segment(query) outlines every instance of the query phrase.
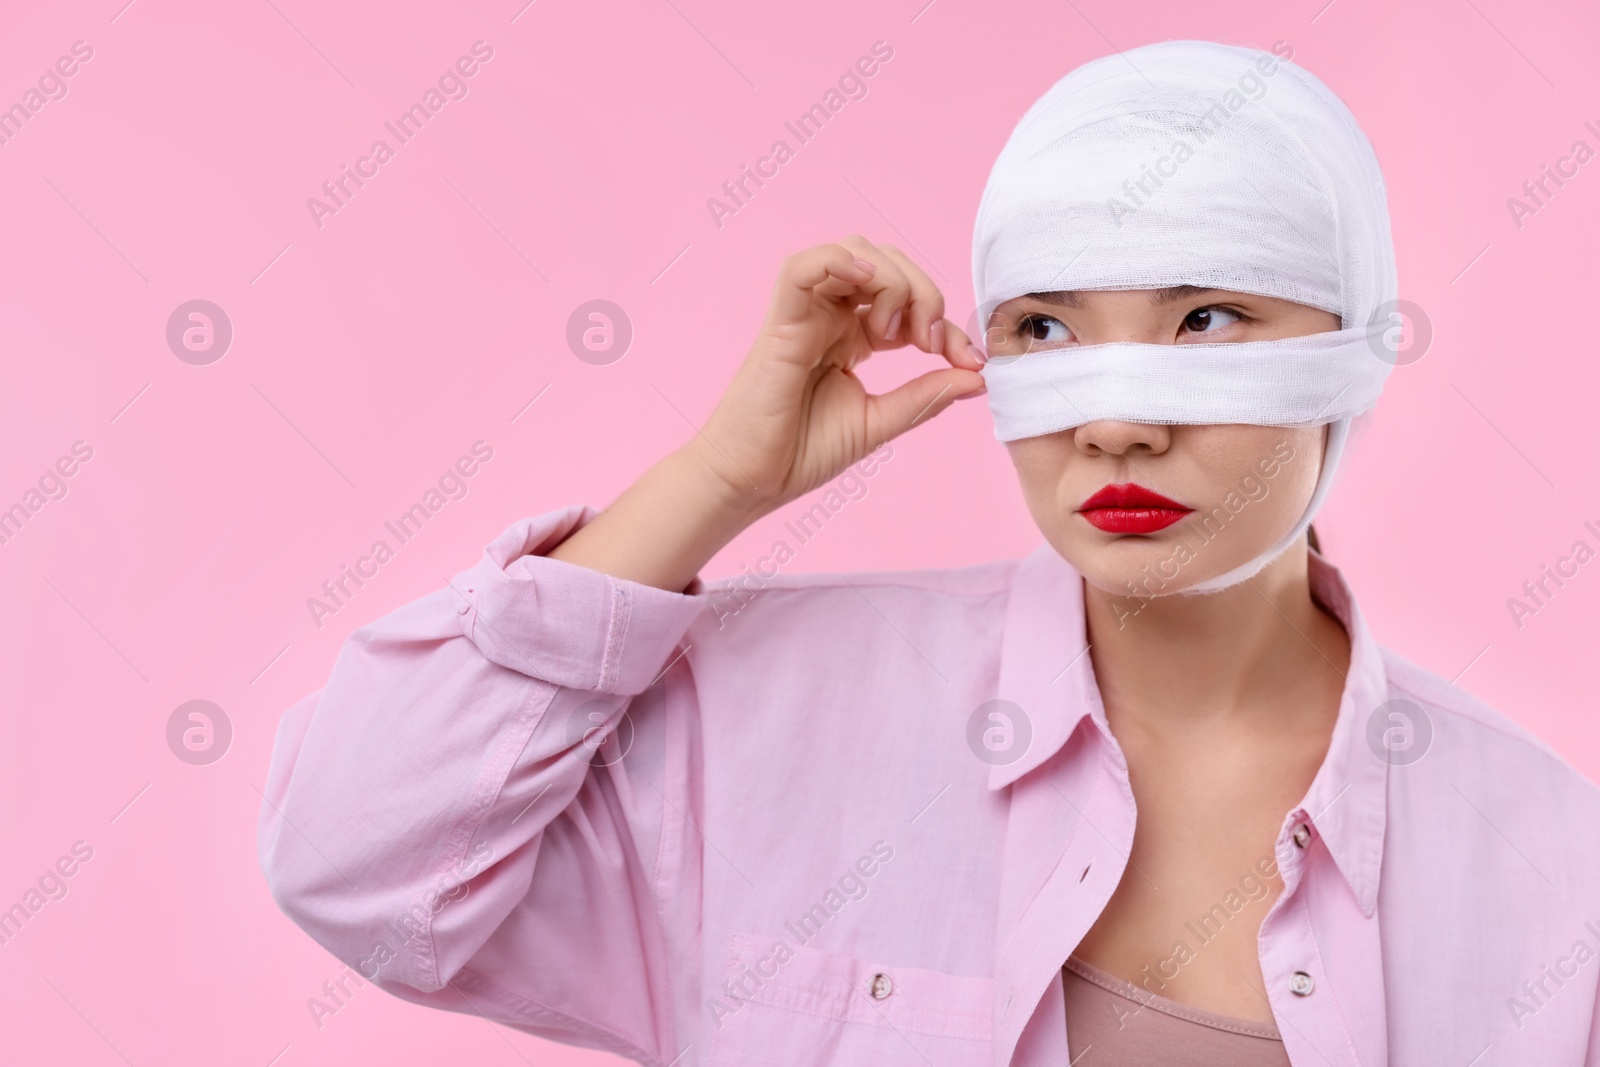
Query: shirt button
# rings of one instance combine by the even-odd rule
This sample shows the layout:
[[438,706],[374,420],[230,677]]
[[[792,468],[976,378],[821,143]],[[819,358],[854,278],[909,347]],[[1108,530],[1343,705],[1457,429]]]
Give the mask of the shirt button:
[[1304,997],[1310,995],[1314,988],[1313,978],[1306,972],[1297,970],[1290,979],[1290,989],[1295,995]]
[[870,985],[870,992],[873,998],[881,1000],[890,996],[893,991],[893,984],[889,976],[883,973],[878,973],[872,977]]
[[1304,824],[1300,824],[1295,827],[1292,836],[1297,847],[1304,848],[1308,845],[1311,836],[1309,828]]

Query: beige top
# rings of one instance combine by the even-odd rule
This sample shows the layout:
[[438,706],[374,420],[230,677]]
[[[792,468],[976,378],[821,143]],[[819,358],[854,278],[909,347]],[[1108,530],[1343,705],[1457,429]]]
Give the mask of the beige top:
[[1128,1065],[1182,1062],[1190,1067],[1290,1067],[1278,1030],[1273,1025],[1234,1018],[1190,1007],[1154,994],[1096,968],[1075,957],[1069,957],[1063,971],[1070,1061],[1074,1067],[1124,1067]]

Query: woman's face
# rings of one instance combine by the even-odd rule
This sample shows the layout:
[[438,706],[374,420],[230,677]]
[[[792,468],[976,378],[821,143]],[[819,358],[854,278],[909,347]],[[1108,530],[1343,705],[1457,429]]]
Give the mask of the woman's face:
[[[1319,476],[1326,428],[1243,425],[1159,425],[1104,420],[1007,444],[1033,519],[1055,549],[1095,586],[1110,594],[1147,596],[1174,593],[1239,566],[1272,547],[1293,528],[1307,506]],[[1286,338],[1340,329],[1337,315],[1277,298],[1183,286],[1166,289],[1037,294],[1010,299],[994,310],[985,339],[990,357],[1017,356],[1041,349],[1124,341],[1167,344],[1242,342]]]

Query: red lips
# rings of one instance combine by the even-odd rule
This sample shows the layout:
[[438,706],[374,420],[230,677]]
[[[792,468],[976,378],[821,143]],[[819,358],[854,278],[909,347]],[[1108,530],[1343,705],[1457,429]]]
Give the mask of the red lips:
[[1086,500],[1079,509],[1087,521],[1104,532],[1119,534],[1147,534],[1156,532],[1181,520],[1193,510],[1184,505],[1136,484],[1129,483],[1121,485],[1106,485]]

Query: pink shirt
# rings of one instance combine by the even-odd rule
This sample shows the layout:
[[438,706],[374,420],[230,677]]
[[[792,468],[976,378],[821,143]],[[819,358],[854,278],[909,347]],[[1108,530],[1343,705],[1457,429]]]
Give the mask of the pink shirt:
[[[474,1012],[545,1037],[660,1065],[1050,1065],[1068,1062],[1061,968],[1119,883],[1133,837],[1135,810],[1124,758],[1108,727],[1084,639],[1080,577],[1046,544],[1023,560],[919,572],[776,576],[737,600],[719,582],[673,594],[540,556],[597,512],[576,506],[514,523],[450,584],[351,634],[325,687],[288,708],[281,722],[257,834],[260,862],[279,906],[324,947],[398,997],[448,1010]],[[1294,1065],[1600,1065],[1600,792],[1539,741],[1472,697],[1375,645],[1338,571],[1313,555],[1314,592],[1350,630],[1353,657],[1329,752],[1302,802],[1284,815],[1274,851],[1285,889],[1262,919],[1258,956],[1283,1046]],[[1022,710],[998,721],[979,706],[1000,698]]]

